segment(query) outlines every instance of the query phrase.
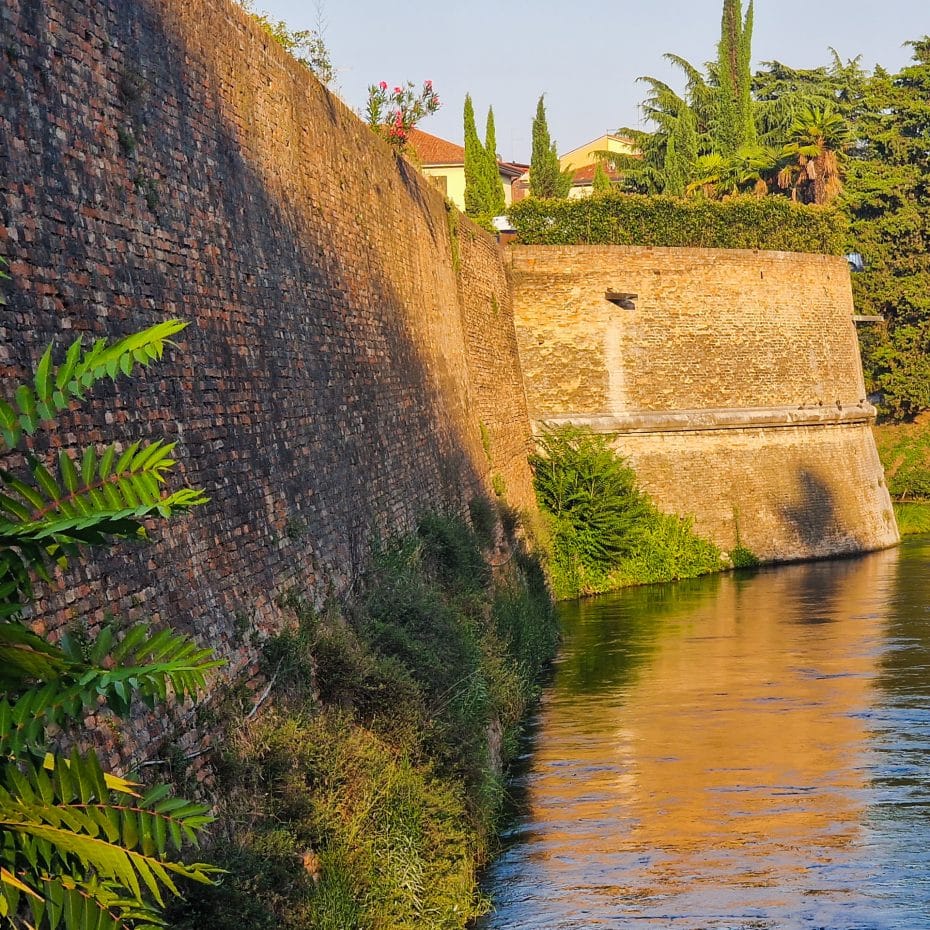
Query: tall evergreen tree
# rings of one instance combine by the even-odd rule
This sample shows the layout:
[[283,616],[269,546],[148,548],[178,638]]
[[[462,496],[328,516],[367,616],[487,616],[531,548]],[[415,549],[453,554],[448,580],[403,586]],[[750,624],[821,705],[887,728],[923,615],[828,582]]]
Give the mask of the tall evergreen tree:
[[559,160],[555,143],[550,138],[543,96],[538,100],[537,111],[532,126],[532,149],[530,173],[530,192],[532,196],[542,198],[566,197],[571,186],[571,174],[560,170]]
[[694,113],[689,106],[684,105],[680,109],[669,132],[664,163],[666,179],[664,193],[674,196],[684,196],[691,180],[698,153],[698,138]]
[[612,183],[609,175],[605,167],[604,161],[598,161],[596,167],[592,183],[592,190],[595,195],[608,193],[612,187]]
[[466,213],[471,216],[486,215],[487,193],[485,161],[485,152],[477,132],[473,105],[470,95],[466,95],[464,107],[464,147],[465,201]]
[[866,260],[866,272],[852,276],[857,312],[884,316],[886,325],[863,327],[860,331],[867,388],[882,395],[881,413],[896,418],[909,417],[930,408],[930,35],[911,43],[914,61],[893,75],[878,67],[865,87],[864,99],[853,127],[856,143],[851,151],[844,200],[852,219],[852,245]]
[[752,97],[751,50],[754,8],[751,0],[744,19],[741,0],[724,0],[724,4],[716,68],[717,86],[717,100],[714,133],[716,150],[723,155],[733,155],[739,148],[755,145],[756,139]]
[[487,205],[487,213],[491,216],[498,216],[504,214],[506,207],[505,193],[501,178],[497,155],[496,135],[493,108],[489,107],[486,125],[486,133],[484,149],[486,159],[484,164],[488,197]]

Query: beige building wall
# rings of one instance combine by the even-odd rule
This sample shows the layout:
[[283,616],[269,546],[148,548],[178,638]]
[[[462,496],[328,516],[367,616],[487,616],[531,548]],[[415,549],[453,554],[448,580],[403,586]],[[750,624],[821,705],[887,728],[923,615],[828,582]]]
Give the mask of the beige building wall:
[[560,156],[560,166],[563,171],[570,167],[577,169],[596,161],[595,153],[605,151],[621,154],[634,154],[636,150],[630,141],[620,136],[612,134],[605,134]]
[[[465,212],[465,174],[463,165],[450,165],[448,166],[423,166],[421,170],[423,174],[432,179],[432,183],[454,203],[459,210]],[[505,203],[508,207],[512,201],[511,178],[501,175],[505,197]]]

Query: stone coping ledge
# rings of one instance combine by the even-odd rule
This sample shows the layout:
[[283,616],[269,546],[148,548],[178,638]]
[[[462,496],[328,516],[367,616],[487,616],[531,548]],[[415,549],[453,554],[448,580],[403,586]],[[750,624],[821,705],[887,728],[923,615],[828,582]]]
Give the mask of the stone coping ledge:
[[572,414],[534,419],[533,424],[536,433],[544,425],[558,426],[567,424],[589,427],[598,433],[645,433],[696,432],[759,428],[789,428],[819,426],[842,426],[868,424],[875,420],[878,411],[870,404],[865,402],[855,405],[829,405],[808,407],[714,408],[691,410],[649,411],[632,411],[627,413],[598,415]]

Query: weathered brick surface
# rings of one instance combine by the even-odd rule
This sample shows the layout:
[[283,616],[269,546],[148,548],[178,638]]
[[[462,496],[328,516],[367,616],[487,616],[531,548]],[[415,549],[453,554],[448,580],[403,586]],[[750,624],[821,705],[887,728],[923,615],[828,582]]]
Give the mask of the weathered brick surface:
[[[579,414],[712,408],[744,408],[786,406],[857,405],[865,396],[852,313],[852,297],[848,265],[842,257],[771,252],[606,246],[550,247],[516,247],[511,251],[518,332],[531,415],[537,419],[568,411]],[[635,310],[625,310],[604,299],[607,290],[637,294]]]
[[[646,490],[668,511],[695,516],[696,527],[728,551],[739,540],[767,560],[789,560],[869,550],[894,544],[899,537],[869,425],[874,410],[867,404],[852,315],[852,299],[848,267],[842,258],[767,252],[580,246],[576,247],[514,247],[510,253],[517,335],[532,420],[580,422],[615,436],[615,446],[631,459]],[[623,309],[605,299],[607,291],[636,294],[634,310]]]
[[[351,583],[365,563],[372,538],[409,531],[424,509],[462,506],[494,472],[502,473],[518,505],[530,505],[526,452],[529,430],[502,264],[495,243],[464,220],[457,220],[457,263],[445,205],[438,193],[227,0],[0,0],[0,254],[9,258],[14,279],[0,317],[0,374],[8,384],[34,363],[47,341],[82,334],[118,335],[175,315],[192,321],[180,348],[162,365],[97,397],[65,421],[64,443],[164,437],[178,441],[185,480],[206,489],[212,502],[196,515],[157,531],[154,543],[94,560],[41,593],[38,621],[51,627],[76,618],[98,624],[107,612],[186,625],[231,661],[231,672],[253,668],[256,649],[235,632],[244,625],[267,634],[283,622],[276,598],[293,585],[318,599]],[[157,735],[159,725],[137,720],[130,744]],[[491,462],[482,447],[481,422],[491,436]]]
[[715,430],[641,435],[623,434],[615,437],[614,446],[631,461],[644,488],[670,512],[694,515],[697,530],[729,551],[739,542],[766,561],[786,561],[856,553],[893,545],[899,537],[870,426],[862,423],[838,426]]

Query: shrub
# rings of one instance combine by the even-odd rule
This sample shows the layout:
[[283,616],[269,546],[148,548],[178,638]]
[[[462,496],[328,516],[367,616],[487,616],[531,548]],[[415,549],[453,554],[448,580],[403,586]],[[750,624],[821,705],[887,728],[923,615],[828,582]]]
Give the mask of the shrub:
[[490,578],[489,567],[482,554],[478,535],[473,531],[458,517],[437,513],[431,513],[423,517],[418,526],[418,534],[423,544],[422,550],[426,564],[434,570],[442,583],[466,588],[486,586]]
[[636,487],[634,472],[609,447],[605,438],[583,428],[566,426],[542,431],[538,441],[539,452],[530,458],[536,489],[543,507],[554,518],[556,543],[561,559],[568,559],[570,554],[591,568],[607,569],[635,547],[637,534],[648,508],[648,502]]
[[610,448],[607,438],[588,429],[569,425],[543,431],[539,440],[539,452],[530,458],[541,509],[551,519],[552,583],[557,598],[568,598],[611,590],[627,585],[679,580],[719,570],[722,566],[718,548],[694,533],[690,521],[660,512],[637,486],[633,470]]
[[753,569],[761,566],[761,561],[753,551],[742,545],[737,545],[730,551],[730,560],[734,569]]
[[846,221],[840,213],[830,208],[796,204],[784,198],[734,198],[726,201],[684,200],[671,197],[610,193],[595,198],[545,200],[529,198],[512,205],[508,215],[521,243],[536,245],[561,245],[588,244],[747,249],[841,254],[845,251]]

